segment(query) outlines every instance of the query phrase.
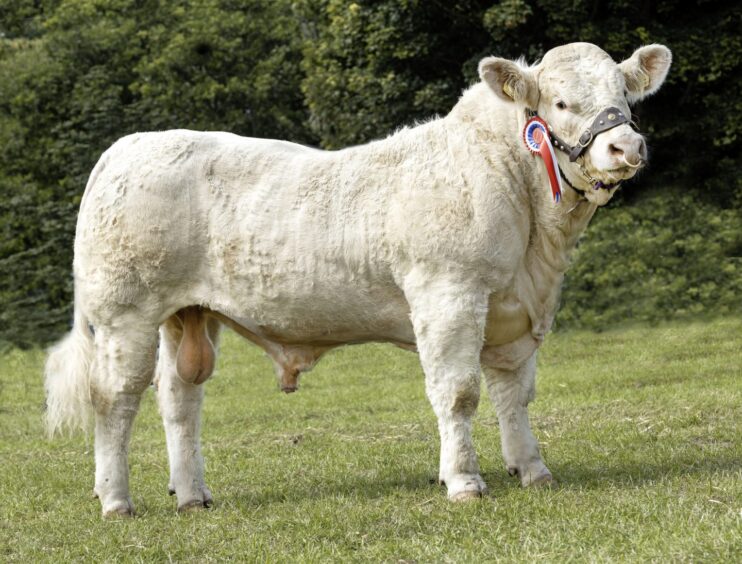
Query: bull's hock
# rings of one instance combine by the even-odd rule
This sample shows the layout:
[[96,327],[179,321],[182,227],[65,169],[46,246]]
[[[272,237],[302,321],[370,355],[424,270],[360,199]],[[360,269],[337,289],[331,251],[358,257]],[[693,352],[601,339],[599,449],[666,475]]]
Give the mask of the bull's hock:
[[[526,486],[552,481],[529,426],[527,408],[535,393],[536,351],[551,327],[570,253],[598,206],[608,202],[622,181],[632,177],[647,159],[644,139],[626,122],[600,130],[599,117],[612,107],[630,117],[629,105],[658,90],[672,62],[669,50],[661,45],[644,46],[619,65],[593,44],[577,43],[553,49],[535,66],[490,56],[479,64],[480,82],[467,89],[450,114],[365,145],[330,153],[280,141],[181,130],[129,135],[104,152],[91,174],[81,204],[75,240],[75,314],[73,331],[51,351],[46,365],[47,421],[50,431],[82,424],[89,412],[95,419],[95,489],[105,515],[133,515],[126,462],[131,428],[143,391],[154,380],[165,427],[170,467],[170,486],[182,510],[209,506],[213,498],[205,482],[199,435],[203,389],[215,366],[220,329],[225,323],[268,353],[283,391],[296,391],[301,373],[310,369],[328,349],[347,344],[384,340],[418,352],[425,375],[426,391],[437,416],[441,442],[439,476],[452,500],[473,499],[486,493],[471,438],[472,417],[478,405],[481,373],[498,412],[506,468]],[[534,155],[524,141],[524,125],[535,117],[547,125],[537,141],[554,150],[553,158]],[[581,154],[572,161],[565,148],[582,144]],[[588,127],[592,132],[589,142],[579,140]]]

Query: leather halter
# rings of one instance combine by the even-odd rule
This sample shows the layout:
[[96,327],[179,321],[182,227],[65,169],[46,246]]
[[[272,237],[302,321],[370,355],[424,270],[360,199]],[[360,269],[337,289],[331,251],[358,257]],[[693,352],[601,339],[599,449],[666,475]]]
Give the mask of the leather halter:
[[[606,107],[594,119],[590,127],[583,132],[575,146],[570,145],[557,135],[549,124],[540,118],[535,110],[527,108],[526,113],[527,123],[535,117],[548,128],[549,136],[552,145],[563,152],[569,155],[570,162],[574,162],[586,151],[597,135],[625,123],[629,123],[636,130],[634,122],[619,109],[615,107]],[[621,182],[606,185],[601,181],[593,178],[585,168],[584,163],[580,163],[580,172],[593,186],[594,190],[603,189],[610,190],[616,188]],[[560,178],[573,190],[585,199],[585,190],[578,189],[568,180],[558,163],[554,162]],[[554,189],[552,181],[552,191]]]
[[[630,117],[625,115],[624,112],[615,107],[609,107],[602,110],[594,119],[590,127],[583,132],[579,138],[576,145],[572,146],[555,134],[550,125],[549,130],[552,142],[554,147],[568,154],[571,162],[575,162],[587,149],[594,140],[597,135],[625,123],[632,123]],[[530,117],[537,115],[537,112],[529,109],[527,112]]]

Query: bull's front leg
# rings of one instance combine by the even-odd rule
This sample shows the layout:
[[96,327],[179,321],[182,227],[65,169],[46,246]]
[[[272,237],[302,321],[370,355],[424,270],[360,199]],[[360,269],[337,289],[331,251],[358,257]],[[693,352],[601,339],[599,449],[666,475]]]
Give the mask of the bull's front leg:
[[499,421],[503,456],[508,472],[512,475],[518,475],[523,486],[551,485],[553,481],[552,475],[544,463],[539,451],[538,443],[530,428],[527,406],[535,397],[536,352],[534,353],[516,369],[506,369],[485,365],[483,367],[488,392],[496,408]]
[[441,443],[439,480],[447,486],[449,500],[459,501],[481,497],[486,491],[486,485],[480,475],[476,453],[472,441],[472,419],[478,405],[480,389],[480,352],[482,345],[487,306],[487,292],[482,288],[461,285],[448,280],[433,282],[428,280],[419,286],[412,284],[406,289],[419,354],[426,380],[426,392],[437,417]]

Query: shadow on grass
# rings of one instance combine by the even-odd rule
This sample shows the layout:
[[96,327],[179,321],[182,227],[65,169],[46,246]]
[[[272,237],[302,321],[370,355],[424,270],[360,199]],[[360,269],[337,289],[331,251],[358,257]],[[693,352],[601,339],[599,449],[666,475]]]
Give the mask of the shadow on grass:
[[551,463],[550,467],[561,487],[568,489],[601,489],[613,487],[624,487],[637,486],[685,476],[699,478],[706,474],[710,480],[714,473],[742,471],[742,466],[739,455],[730,449],[731,451],[710,456],[699,453],[699,458],[695,459],[666,460],[641,462],[633,461],[629,463],[620,461],[597,468],[593,466],[582,466],[562,465]]
[[300,502],[309,500],[336,499],[346,498],[350,500],[358,499],[373,500],[387,497],[404,496],[414,493],[418,495],[445,497],[445,487],[437,484],[437,480],[424,472],[420,471],[401,476],[384,476],[373,479],[346,473],[338,480],[328,480],[319,475],[311,477],[305,475],[301,482],[278,482],[270,487],[253,485],[235,493],[230,501],[240,506],[254,507],[268,504]]
[[[429,498],[446,499],[446,491],[431,474],[423,471],[413,471],[403,475],[388,475],[372,478],[346,473],[338,479],[327,479],[320,475],[312,476],[304,475],[302,481],[277,483],[270,487],[263,485],[245,485],[244,489],[235,487],[231,492],[216,492],[218,500],[244,508],[253,508],[266,505],[309,501],[347,499],[351,501],[361,499],[368,500],[413,495]],[[559,489],[578,491],[638,487],[677,478],[694,476],[695,481],[707,474],[709,481],[715,472],[732,472],[742,470],[739,458],[731,452],[712,458],[694,460],[666,461],[629,464],[618,462],[614,465],[601,467],[578,467],[551,464]],[[506,490],[520,489],[519,480],[509,476],[503,467],[482,474],[494,498]]]

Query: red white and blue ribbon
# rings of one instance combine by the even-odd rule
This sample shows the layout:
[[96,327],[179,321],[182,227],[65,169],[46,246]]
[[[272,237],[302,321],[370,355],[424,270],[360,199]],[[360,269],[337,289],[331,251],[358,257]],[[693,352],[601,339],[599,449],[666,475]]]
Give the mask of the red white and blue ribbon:
[[552,194],[554,201],[558,203],[561,199],[562,193],[562,186],[556,156],[553,148],[548,130],[548,126],[545,121],[535,115],[526,122],[523,133],[523,138],[526,146],[531,153],[539,155],[545,164],[549,179]]

